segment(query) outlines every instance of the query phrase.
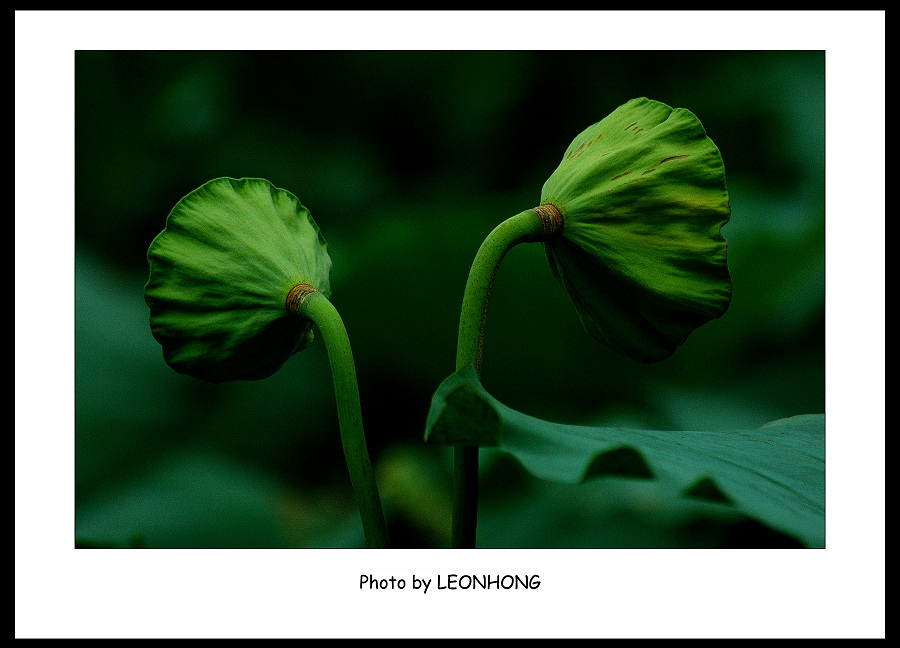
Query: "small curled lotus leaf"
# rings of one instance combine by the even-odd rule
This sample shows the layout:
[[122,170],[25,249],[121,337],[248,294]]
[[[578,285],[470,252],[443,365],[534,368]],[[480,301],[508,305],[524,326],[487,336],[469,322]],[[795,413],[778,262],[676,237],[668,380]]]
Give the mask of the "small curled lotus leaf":
[[312,322],[286,312],[285,300],[292,287],[303,282],[329,297],[331,262],[325,240],[310,213],[293,194],[259,178],[220,178],[209,181],[180,200],[168,216],[165,228],[153,241],[148,249],[149,278],[143,293],[150,310],[150,326],[155,339],[162,345],[165,361],[176,371],[212,382],[263,379],[275,373],[291,355],[304,348],[312,338]]
[[668,358],[695,328],[725,313],[731,300],[731,282],[726,260],[726,241],[720,231],[731,215],[722,156],[693,112],[644,98],[633,99],[578,135],[566,151],[562,161],[543,186],[540,204],[555,206],[563,218],[562,234],[543,243],[552,272],[569,294],[585,329],[593,338],[638,361],[653,362]]

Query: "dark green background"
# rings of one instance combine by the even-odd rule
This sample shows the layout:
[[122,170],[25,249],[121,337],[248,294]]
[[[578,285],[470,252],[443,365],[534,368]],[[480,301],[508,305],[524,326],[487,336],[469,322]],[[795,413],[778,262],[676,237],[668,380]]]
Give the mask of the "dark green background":
[[[299,196],[324,231],[334,263],[333,298],[353,342],[367,436],[395,546],[442,547],[449,543],[451,452],[421,442],[431,393],[453,369],[459,308],[469,266],[481,241],[499,221],[537,204],[542,186],[574,136],[632,97],[644,96],[695,112],[724,155],[733,215],[725,229],[735,294],[728,313],[696,331],[671,359],[647,366],[616,356],[586,336],[564,291],[554,282],[539,245],[521,245],[507,256],[494,283],[486,334],[483,379],[487,389],[507,405],[550,420],[674,429],[753,427],[783,416],[824,411],[824,183],[825,55],[813,52],[79,52],[75,53],[76,116],[76,539],[83,546],[211,547],[362,546],[362,535],[341,451],[327,359],[320,340],[265,381],[210,385],[171,371],[150,332],[141,290],[147,278],[146,248],[179,198],[215,176],[263,177]],[[611,480],[565,487],[533,481],[511,460],[483,450],[479,546],[492,547],[790,546],[790,541],[716,507],[661,500],[650,483]]]

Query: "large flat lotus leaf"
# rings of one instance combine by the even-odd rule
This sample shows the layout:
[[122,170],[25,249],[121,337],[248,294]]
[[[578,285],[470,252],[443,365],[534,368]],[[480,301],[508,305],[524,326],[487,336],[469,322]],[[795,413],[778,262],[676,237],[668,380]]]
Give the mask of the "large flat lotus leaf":
[[564,221],[562,235],[543,243],[552,272],[569,294],[588,334],[633,359],[652,363],[670,356],[695,328],[725,313],[730,302],[731,284],[726,259],[726,242],[720,231],[731,215],[722,156],[693,112],[644,98],[631,100],[577,136],[542,189],[541,203],[555,205]]
[[824,415],[802,415],[779,420],[751,430],[701,431],[664,431],[570,425],[548,422],[518,412],[497,401],[483,387],[473,367],[467,366],[446,379],[434,396],[425,434],[427,442],[450,444],[494,446],[514,456],[534,477],[562,483],[578,483],[604,475],[654,479],[673,494],[724,503],[772,528],[792,536],[811,547],[824,547]]
[[287,314],[284,301],[293,285],[306,282],[329,296],[331,263],[325,240],[311,215],[292,193],[275,187],[266,180],[221,178],[208,182],[179,201],[168,216],[164,230],[153,241],[148,251],[150,275],[143,294],[150,308],[151,333],[162,344],[165,361],[177,371],[213,382],[269,377],[312,338],[311,322]]

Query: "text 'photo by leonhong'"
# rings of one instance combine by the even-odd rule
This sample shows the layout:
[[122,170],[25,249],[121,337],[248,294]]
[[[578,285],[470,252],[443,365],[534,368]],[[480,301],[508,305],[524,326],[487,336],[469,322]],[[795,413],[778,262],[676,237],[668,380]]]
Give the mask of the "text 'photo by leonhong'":
[[[605,475],[653,479],[668,493],[724,504],[811,547],[824,547],[824,415],[801,415],[774,421],[757,429],[704,432],[644,430],[568,425],[540,420],[507,407],[488,394],[480,383],[485,321],[492,282],[503,256],[518,243],[541,242],[553,275],[568,294],[589,337],[638,362],[653,363],[669,358],[696,328],[722,315],[728,308],[732,288],[727,263],[727,243],[721,232],[731,214],[722,156],[693,112],[644,98],[629,101],[576,137],[542,190],[538,204],[497,225],[478,250],[466,284],[459,325],[456,370],[435,392],[425,426],[425,441],[454,446],[454,494],[451,544],[457,548],[476,547],[479,446],[490,446],[510,454],[535,478],[573,484]],[[326,345],[334,383],[342,443],[368,547],[389,547],[387,528],[365,442],[355,369],[347,332],[330,299],[330,259],[324,237],[309,212],[292,193],[257,178],[216,178],[179,200],[147,253],[151,274],[145,288],[152,333],[162,346],[165,361],[176,371],[211,382],[265,379],[311,342],[315,324]]]

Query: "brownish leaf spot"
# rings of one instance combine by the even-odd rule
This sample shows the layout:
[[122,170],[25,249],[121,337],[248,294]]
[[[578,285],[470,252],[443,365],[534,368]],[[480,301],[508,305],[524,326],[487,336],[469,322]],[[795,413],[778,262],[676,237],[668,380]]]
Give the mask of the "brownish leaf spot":
[[577,149],[573,151],[566,156],[566,159],[571,159],[581,154],[583,148],[584,148],[585,144],[586,143],[582,142]]

